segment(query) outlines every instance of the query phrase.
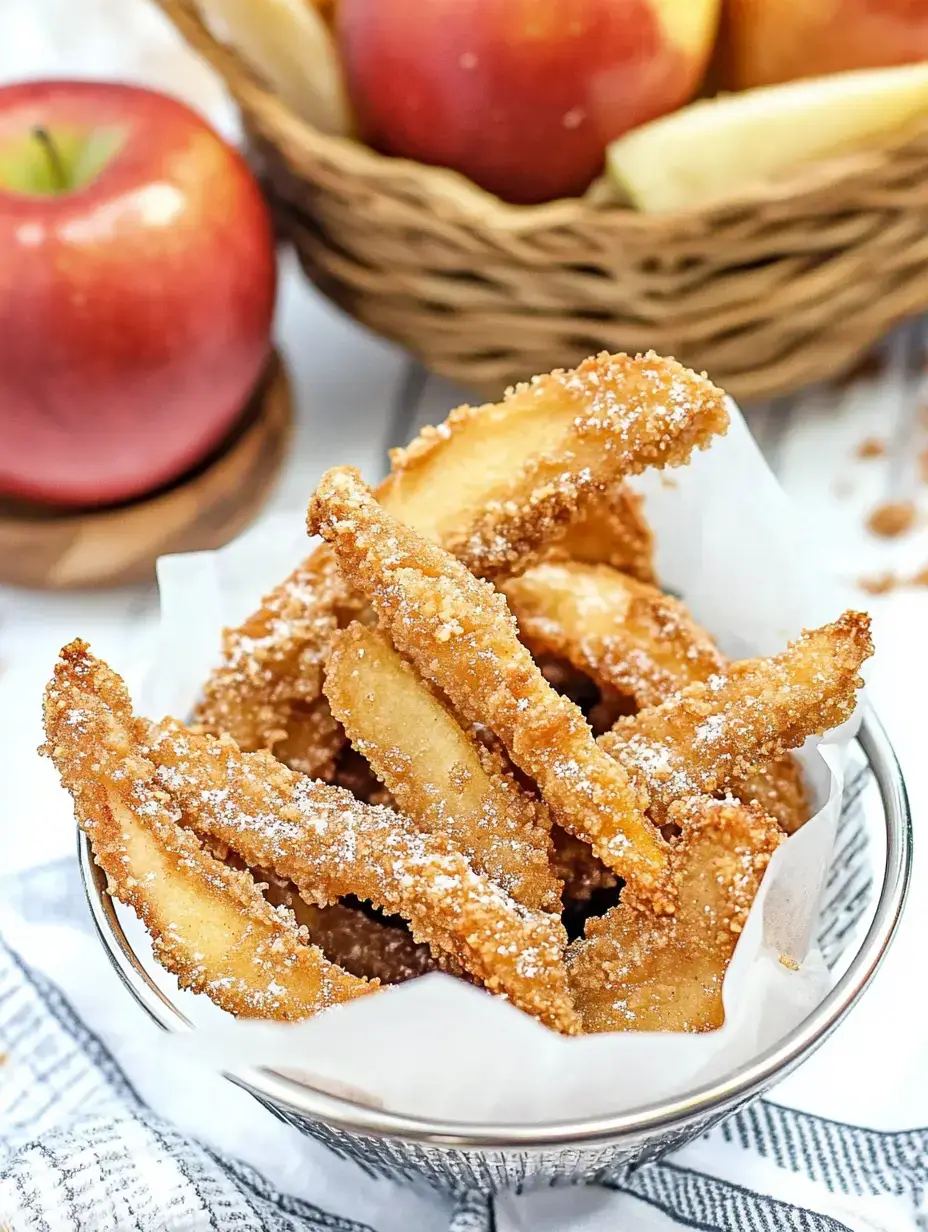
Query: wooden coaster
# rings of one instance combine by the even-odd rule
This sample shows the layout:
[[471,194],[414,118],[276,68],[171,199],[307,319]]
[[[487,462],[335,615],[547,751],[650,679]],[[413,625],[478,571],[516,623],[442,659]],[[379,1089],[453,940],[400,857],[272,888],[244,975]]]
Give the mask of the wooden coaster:
[[291,390],[283,364],[275,352],[239,424],[213,455],[170,487],[130,503],[89,511],[59,510],[18,502],[0,501],[0,581],[35,588],[58,589],[95,588],[152,581],[156,559],[163,554],[218,548],[236,536],[258,513],[283,461],[292,422]]

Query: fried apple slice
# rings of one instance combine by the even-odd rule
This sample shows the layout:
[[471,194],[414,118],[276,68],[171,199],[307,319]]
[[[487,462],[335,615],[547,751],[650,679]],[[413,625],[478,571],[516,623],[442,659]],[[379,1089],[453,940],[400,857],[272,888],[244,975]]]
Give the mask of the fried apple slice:
[[744,805],[702,797],[674,803],[668,815],[683,831],[670,856],[678,903],[674,917],[659,916],[625,899],[602,917],[588,920],[585,938],[573,943],[567,952],[571,984],[585,1032],[630,1031],[703,1032],[723,1025],[722,984],[730,959],[770,859],[783,837],[775,822],[756,805]]
[[228,844],[251,867],[262,867],[293,883],[306,901],[323,906],[351,894],[407,921],[416,940],[427,942],[433,952],[449,955],[490,990],[508,996],[512,1003],[554,1028],[571,1034],[577,1025],[567,989],[563,953],[566,937],[559,918],[522,907],[486,878],[479,876],[442,835],[417,832],[406,818],[383,806],[364,805],[341,788],[313,781],[281,765],[267,750],[243,754],[229,737],[218,738],[194,732],[168,719],[152,731],[147,754],[156,768],[157,780],[183,809],[185,822],[197,831]]
[[375,499],[354,469],[337,467],[324,475],[309,509],[309,529],[330,541],[346,577],[369,599],[396,646],[441,690],[468,721],[487,725],[502,741],[514,763],[536,782],[556,821],[592,846],[597,855],[662,910],[674,909],[667,884],[667,846],[646,817],[647,794],[599,750],[579,709],[550,686],[517,636],[516,625],[503,596],[488,583],[478,579],[448,553],[393,518]]
[[802,827],[812,814],[811,804],[801,765],[794,755],[787,752],[773,759],[747,775],[732,777],[726,785],[725,792],[745,804],[756,803],[769,815],[775,819],[786,834],[792,834]]
[[305,902],[291,883],[269,878],[264,894],[275,905],[281,905],[292,911],[298,924],[306,929],[310,942],[320,948],[328,959],[353,975],[387,985],[401,983],[438,969],[439,965],[426,945],[415,941],[408,929],[372,917],[359,907],[340,902],[319,906]]
[[636,357],[602,352],[569,371],[555,371],[509,390],[501,403],[455,409],[440,428],[426,428],[407,448],[392,453],[393,473],[377,491],[377,498],[390,513],[428,538],[440,543],[477,575],[491,579],[524,569],[536,552],[585,511],[592,498],[621,479],[650,467],[679,466],[729,425],[724,396],[708,379],[653,353]]
[[582,514],[568,525],[566,531],[554,546],[551,554],[554,559],[569,559],[590,564],[606,564],[645,583],[656,583],[653,533],[644,515],[644,499],[623,482],[593,496]]
[[[730,666],[707,631],[698,626],[683,603],[608,566],[566,561],[558,564],[541,564],[502,585],[523,637],[537,659],[540,654],[559,654],[592,678],[603,689],[630,696],[638,707],[656,706],[685,685],[706,680]],[[732,795],[746,802],[757,800],[791,834],[809,818],[809,803],[799,764],[787,753],[743,779],[733,779],[727,784]]]
[[651,817],[661,825],[671,802],[682,797],[716,792],[803,743],[807,737],[827,731],[850,717],[862,682],[858,671],[873,651],[868,615],[848,610],[835,622],[802,634],[777,656],[742,661],[704,682],[688,686],[657,707],[620,720],[611,731],[598,738],[600,747],[619,760],[649,793]]
[[135,911],[151,935],[155,957],[186,988],[205,993],[220,1007],[239,1016],[299,1020],[375,989],[378,983],[357,979],[326,960],[319,949],[306,943],[291,914],[268,904],[249,873],[232,869],[205,851],[195,835],[179,825],[180,811],[155,779],[155,769],[141,751],[128,697],[120,678],[89,654],[87,644],[77,640],[64,648],[44,698],[46,744],[42,750],[54,763],[73,798],[78,823],[89,836],[96,861],[106,874],[110,893]]
[[[586,360],[576,371],[556,372],[510,391],[501,403],[455,409],[441,426],[426,429],[405,449],[392,453],[393,472],[378,489],[378,498],[393,515],[456,554],[478,575],[491,577],[525,567],[577,518],[600,491],[649,466],[679,465],[728,426],[728,415],[722,391],[670,359],[602,355]],[[223,634],[222,660],[205,685],[195,718],[213,733],[229,732],[243,749],[274,748],[288,740],[287,764],[314,775],[330,763],[314,744],[317,723],[309,723],[311,744],[303,750],[294,731],[298,719],[320,702],[321,673],[334,631],[360,616],[360,607],[337,577],[329,551],[318,549],[269,595],[244,625]]]
[[330,778],[345,738],[322,696],[322,673],[333,633],[360,615],[365,603],[350,593],[329,551],[319,550],[298,566],[285,581],[263,599],[262,606],[240,627],[223,632],[222,661],[204,685],[203,695],[195,711],[195,720],[211,732],[229,734],[243,750],[270,748],[288,765],[312,777]]
[[639,708],[656,705],[681,686],[723,670],[727,662],[708,634],[695,623],[683,603],[651,586],[628,576],[607,565],[567,561],[542,563],[501,584],[524,639],[533,652],[560,655],[598,682],[633,698]]
[[538,811],[503,772],[491,753],[461,728],[451,708],[396,651],[384,634],[356,623],[335,637],[326,672],[325,693],[352,744],[369,762],[402,810],[425,832],[445,834],[473,865],[526,907],[549,911],[560,911],[560,886],[549,866],[550,834],[539,822]]

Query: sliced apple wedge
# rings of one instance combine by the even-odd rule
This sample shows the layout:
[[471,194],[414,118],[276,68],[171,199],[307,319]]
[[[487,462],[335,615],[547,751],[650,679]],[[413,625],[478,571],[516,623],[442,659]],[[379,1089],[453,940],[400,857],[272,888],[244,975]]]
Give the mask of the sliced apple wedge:
[[805,162],[853,149],[924,116],[928,122],[928,62],[914,65],[844,73],[702,100],[632,131],[608,146],[607,170],[625,198],[641,211],[664,212],[724,198],[743,186],[776,177]]
[[323,132],[344,135],[350,129],[350,116],[340,63],[332,34],[323,17],[321,7],[315,7],[304,0],[198,0],[198,8],[215,36],[235,49],[242,58],[297,114]]

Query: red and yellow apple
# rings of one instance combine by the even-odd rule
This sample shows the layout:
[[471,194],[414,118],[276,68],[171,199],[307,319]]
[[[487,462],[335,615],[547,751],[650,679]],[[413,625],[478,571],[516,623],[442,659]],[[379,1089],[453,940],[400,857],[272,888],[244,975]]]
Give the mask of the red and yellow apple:
[[527,204],[582,193],[603,167],[605,147],[617,136],[688,101],[700,84],[716,32],[720,0],[468,0],[339,0],[336,11],[338,36],[352,104],[362,137],[380,151],[454,169],[507,201]]
[[736,90],[855,69],[885,67],[928,59],[928,2],[924,0],[726,0],[724,23],[724,82]]
[[126,500],[170,482],[209,453],[232,428],[267,359],[276,280],[272,226],[259,189],[243,160],[187,107],[169,97],[123,85],[58,81],[0,87],[0,496],[87,507]]

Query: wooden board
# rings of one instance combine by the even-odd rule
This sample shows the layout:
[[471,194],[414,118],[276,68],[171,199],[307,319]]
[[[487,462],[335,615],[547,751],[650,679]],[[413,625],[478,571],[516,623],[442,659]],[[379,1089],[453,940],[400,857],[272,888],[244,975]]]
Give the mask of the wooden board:
[[88,511],[64,511],[0,500],[0,582],[45,589],[98,588],[153,580],[155,559],[164,554],[218,548],[233,538],[257,515],[278,472],[286,450],[292,421],[291,393],[284,365],[275,354],[235,430],[209,459],[172,486],[146,498],[113,507]]

